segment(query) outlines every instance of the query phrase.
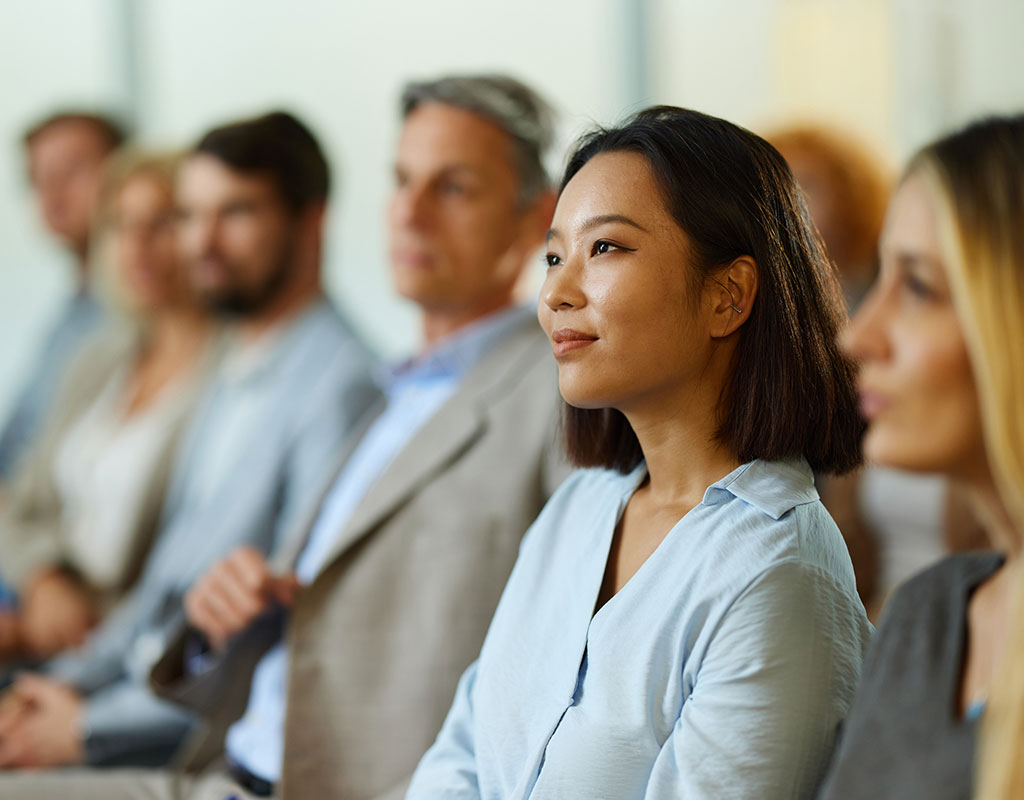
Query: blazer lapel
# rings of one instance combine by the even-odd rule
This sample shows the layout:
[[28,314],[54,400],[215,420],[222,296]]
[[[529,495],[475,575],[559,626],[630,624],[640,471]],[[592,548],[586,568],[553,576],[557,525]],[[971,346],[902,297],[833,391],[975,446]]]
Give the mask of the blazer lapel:
[[415,435],[406,447],[402,449],[361,501],[349,522],[342,530],[324,563],[324,568],[329,565],[350,546],[372,529],[395,510],[422,485],[435,477],[444,467],[466,450],[484,429],[484,419],[472,402],[473,398],[456,393]]
[[486,430],[486,415],[493,396],[500,394],[507,382],[517,380],[522,373],[526,360],[536,360],[538,339],[543,336],[535,320],[529,317],[524,324],[467,376],[463,384],[432,418],[418,431],[369,490],[347,524],[341,531],[321,569],[320,575],[344,552],[398,509],[404,501],[422,486],[436,478],[446,466],[461,457]]

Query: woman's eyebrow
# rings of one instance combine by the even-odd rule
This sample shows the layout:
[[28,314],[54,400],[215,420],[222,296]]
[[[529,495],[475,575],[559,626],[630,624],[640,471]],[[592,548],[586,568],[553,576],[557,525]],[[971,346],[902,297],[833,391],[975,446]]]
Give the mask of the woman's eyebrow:
[[[580,232],[584,233],[596,227],[610,223],[621,223],[629,225],[636,228],[641,231],[648,233],[649,231],[641,225],[632,219],[622,214],[606,214],[592,217],[585,221],[579,228]],[[547,232],[547,240],[550,241],[553,237],[561,238],[561,234],[557,229],[553,228]]]

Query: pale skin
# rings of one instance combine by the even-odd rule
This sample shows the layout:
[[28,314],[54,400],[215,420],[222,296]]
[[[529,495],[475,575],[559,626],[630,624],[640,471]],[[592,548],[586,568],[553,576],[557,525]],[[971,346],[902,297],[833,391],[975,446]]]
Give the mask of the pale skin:
[[79,282],[84,285],[87,277],[89,243],[92,221],[105,165],[111,149],[102,134],[90,123],[77,120],[68,120],[53,124],[36,135],[27,149],[29,173],[43,220],[50,232],[62,241],[75,256]]
[[[114,201],[114,240],[119,282],[125,290],[130,307],[147,318],[145,343],[138,355],[122,401],[125,417],[141,413],[155,401],[162,389],[195,367],[209,336],[209,320],[194,301],[186,283],[171,225],[172,200],[170,188],[152,177],[142,176],[127,180]],[[80,727],[82,700],[73,689],[43,676],[22,674],[0,701],[0,768],[24,768],[76,763],[82,758]],[[90,594],[81,583],[56,568],[45,568],[26,585],[19,620],[19,645],[26,651],[41,658],[82,643],[98,617]]]
[[[606,153],[594,157],[571,180],[560,197],[548,237],[548,271],[537,308],[540,321],[552,342],[559,368],[559,388],[566,401],[581,408],[616,408],[625,415],[640,442],[649,476],[628,502],[609,555],[598,608],[621,590],[683,515],[700,503],[707,487],[739,466],[737,455],[713,437],[720,420],[719,400],[738,341],[738,331],[749,316],[759,287],[756,264],[748,257],[738,258],[698,286],[690,273],[686,235],[665,207],[646,160],[635,153]],[[559,343],[568,329],[590,339],[589,344],[567,348]]]
[[969,602],[967,643],[955,711],[962,716],[973,703],[985,700],[1002,660],[1009,631],[1010,589],[1020,577],[1021,532],[1015,530],[996,489],[983,442],[981,410],[971,364],[941,251],[934,204],[926,184],[912,174],[894,195],[881,240],[881,270],[879,278],[843,338],[843,347],[863,364],[858,382],[862,410],[870,423],[863,448],[870,460],[898,468],[942,474],[963,486],[994,547],[1006,554],[1006,565],[974,592]]
[[508,137],[496,124],[479,115],[440,103],[427,103],[413,110],[404,121],[395,159],[395,186],[387,212],[392,272],[397,291],[421,308],[423,337],[427,346],[471,323],[513,303],[516,285],[526,263],[541,244],[552,214],[553,193],[546,191],[524,203]]

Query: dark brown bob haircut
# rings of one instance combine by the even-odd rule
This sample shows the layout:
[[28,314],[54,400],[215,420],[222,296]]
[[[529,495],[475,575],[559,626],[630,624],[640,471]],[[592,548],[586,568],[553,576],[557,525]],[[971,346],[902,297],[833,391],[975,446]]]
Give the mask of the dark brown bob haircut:
[[[560,192],[588,161],[601,153],[634,152],[646,158],[668,211],[689,239],[689,258],[698,286],[742,255],[752,258],[758,267],[759,287],[749,318],[740,328],[738,345],[720,405],[721,419],[716,438],[743,462],[804,457],[816,472],[841,474],[861,463],[860,442],[865,426],[857,410],[854,364],[839,351],[837,337],[847,315],[837,276],[810,218],[793,175],[782,156],[762,138],[729,122],[690,110],[659,105],[639,112],[618,127],[595,130],[582,138],[571,155],[560,185]],[[624,415],[615,409],[589,410],[566,406],[565,433],[568,457],[577,465],[630,471],[644,458],[638,440]]]
[[192,153],[212,156],[236,172],[263,175],[274,182],[285,205],[293,213],[298,213],[313,204],[325,202],[329,194],[330,182],[329,166],[318,141],[307,127],[294,116],[284,111],[276,111],[258,117],[229,124],[213,129],[203,136],[193,149]]

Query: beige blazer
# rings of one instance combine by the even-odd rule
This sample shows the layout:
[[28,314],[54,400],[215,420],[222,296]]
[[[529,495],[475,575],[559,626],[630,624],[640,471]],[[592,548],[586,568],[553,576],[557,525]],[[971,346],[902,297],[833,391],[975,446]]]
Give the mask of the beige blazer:
[[[401,795],[420,757],[432,743],[449,708],[459,676],[476,657],[525,531],[568,470],[556,432],[560,406],[555,366],[546,339],[532,318],[469,375],[458,391],[414,437],[369,492],[339,536],[327,564],[298,599],[288,618],[286,639],[290,657],[282,790],[285,797],[370,798]],[[226,727],[243,713],[255,664],[281,634],[280,614],[250,628],[199,679],[183,677],[184,636],[179,637],[152,672],[156,690],[210,717],[185,766],[195,769],[220,752]],[[317,517],[314,510],[276,560],[280,569],[292,567]]]
[[[53,466],[57,451],[69,429],[94,401],[118,369],[134,356],[139,346],[138,332],[127,325],[117,325],[103,331],[87,342],[72,363],[57,399],[37,442],[19,465],[0,505],[0,577],[17,591],[35,571],[47,566],[61,564],[74,569],[64,544],[61,520],[61,499],[54,479]],[[100,600],[105,605],[115,602],[129,589],[138,575],[156,532],[178,438],[187,415],[182,416],[168,434],[156,466],[145,485],[144,496],[132,525],[131,554],[122,584]],[[189,389],[193,403],[213,359],[215,347],[211,348]]]

